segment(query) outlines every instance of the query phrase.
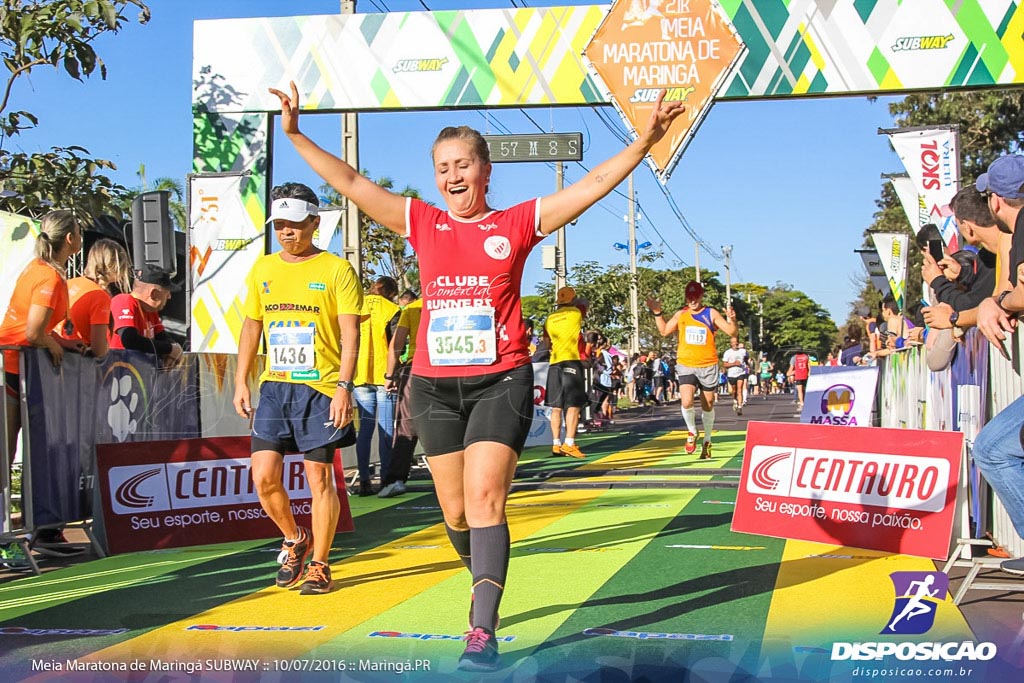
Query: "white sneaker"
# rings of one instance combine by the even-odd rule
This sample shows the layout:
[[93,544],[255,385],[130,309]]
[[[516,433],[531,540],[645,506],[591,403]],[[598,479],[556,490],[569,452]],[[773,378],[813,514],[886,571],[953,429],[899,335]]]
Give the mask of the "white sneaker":
[[407,492],[404,482],[400,481],[396,481],[381,488],[377,495],[380,498],[386,498],[395,497],[403,494]]

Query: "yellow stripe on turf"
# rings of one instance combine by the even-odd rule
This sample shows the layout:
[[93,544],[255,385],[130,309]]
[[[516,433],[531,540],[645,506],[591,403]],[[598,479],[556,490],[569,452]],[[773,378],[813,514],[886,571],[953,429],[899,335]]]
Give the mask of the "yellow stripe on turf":
[[[953,603],[950,595],[938,607],[934,626],[923,636],[880,636],[893,611],[895,595],[890,573],[898,571],[937,571],[934,562],[929,559],[792,540],[786,543],[765,630],[764,641],[788,641],[794,646],[809,646],[830,649],[833,642],[882,641],[936,641],[972,639],[972,633],[959,609]],[[813,555],[853,556],[853,559],[809,557]]]
[[[261,658],[287,658],[301,655],[464,570],[463,565],[450,546],[443,524],[438,524],[331,565],[336,589],[331,594],[303,596],[296,591],[271,587],[224,604],[202,613],[184,618],[117,645],[94,653],[82,660],[105,662],[159,659],[166,661],[199,661],[204,659]],[[558,492],[557,501],[565,507],[529,506],[509,508],[510,528],[514,542],[567,515],[602,494],[603,490]],[[188,626],[201,624],[223,626],[326,626],[320,631],[188,631]],[[553,500],[551,494],[536,493],[512,497],[516,502],[529,501],[540,502]],[[421,546],[415,554],[387,546]],[[268,567],[267,581],[272,582],[273,574]]]

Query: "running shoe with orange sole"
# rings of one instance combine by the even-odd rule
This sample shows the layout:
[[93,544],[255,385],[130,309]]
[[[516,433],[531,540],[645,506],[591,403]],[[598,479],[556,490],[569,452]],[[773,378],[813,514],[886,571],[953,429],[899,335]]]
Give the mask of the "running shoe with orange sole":
[[301,584],[300,594],[304,595],[329,593],[334,586],[329,565],[314,560],[309,563],[305,577],[305,581]]
[[306,558],[309,554],[312,539],[309,531],[302,527],[298,527],[299,539],[293,542],[284,542],[278,557],[278,561],[281,565],[277,573],[276,582],[277,587],[286,588],[292,586],[302,578]]
[[697,438],[697,434],[693,432],[689,432],[685,445],[684,449],[686,454],[693,454],[696,449]]
[[711,450],[712,450],[712,446],[711,442],[703,442],[700,459],[711,459],[712,455]]
[[586,456],[576,444],[568,445],[564,443],[561,447],[561,454],[569,457],[581,459],[585,458]]

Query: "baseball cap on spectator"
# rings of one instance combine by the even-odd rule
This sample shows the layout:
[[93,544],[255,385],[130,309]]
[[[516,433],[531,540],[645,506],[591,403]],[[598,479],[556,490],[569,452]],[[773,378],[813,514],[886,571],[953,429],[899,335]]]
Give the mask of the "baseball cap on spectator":
[[137,280],[144,283],[156,285],[162,287],[170,292],[176,292],[181,290],[180,286],[173,283],[169,273],[163,270],[147,264],[143,269],[134,271]]
[[685,288],[685,295],[688,300],[701,298],[704,294],[704,288],[701,283],[694,281],[690,281]]
[[575,288],[568,286],[559,289],[556,295],[556,305],[562,305],[572,303],[576,296]]
[[271,212],[266,222],[268,224],[276,220],[285,220],[293,222],[302,222],[308,216],[317,216],[319,211],[319,206],[300,199],[290,197],[273,200],[271,207]]
[[1015,154],[1002,156],[994,161],[989,167],[987,172],[980,175],[976,182],[976,189],[980,192],[989,192],[1007,199],[1019,199],[1024,198],[1024,192],[1022,188],[1024,184],[1024,155]]

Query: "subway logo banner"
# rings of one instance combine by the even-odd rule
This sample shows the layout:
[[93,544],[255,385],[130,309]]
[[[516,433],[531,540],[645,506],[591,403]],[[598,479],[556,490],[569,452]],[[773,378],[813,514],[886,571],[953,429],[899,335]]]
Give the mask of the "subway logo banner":
[[945,560],[949,550],[963,440],[962,433],[874,428],[839,430],[827,425],[799,425],[753,422],[749,424],[741,479],[731,531],[862,548]]

